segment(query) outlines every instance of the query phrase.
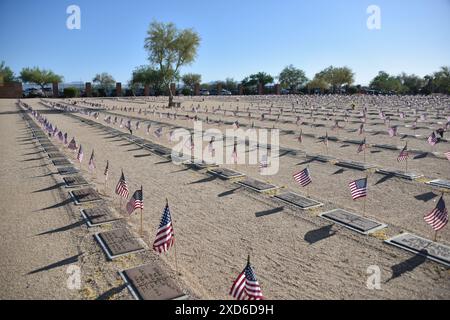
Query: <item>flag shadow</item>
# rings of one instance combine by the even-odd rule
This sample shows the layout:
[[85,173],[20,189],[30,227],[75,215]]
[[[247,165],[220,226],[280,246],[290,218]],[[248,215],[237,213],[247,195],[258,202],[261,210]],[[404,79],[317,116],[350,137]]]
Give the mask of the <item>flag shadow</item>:
[[310,231],[305,234],[304,239],[306,241],[311,245],[315,243],[330,237],[336,234],[336,231],[331,231],[333,224],[314,230]]
[[35,236],[38,236],[51,234],[58,233],[70,230],[76,228],[85,224],[85,221],[79,221],[72,224],[56,229],[40,233]]
[[34,191],[31,193],[37,193],[49,191],[53,190],[58,189],[63,186],[65,186],[65,183],[61,182],[62,183],[57,183],[56,185],[49,187]]
[[391,173],[391,174],[386,175],[377,181],[374,185],[378,185],[383,183],[395,177],[395,174]]
[[43,208],[39,210],[35,210],[38,211],[43,211],[53,209],[59,208],[69,204],[73,202],[73,199],[71,198],[69,198],[61,202],[51,206]]
[[108,300],[113,296],[123,291],[127,286],[127,284],[123,284],[119,286],[111,289],[105,292],[96,298],[96,300]]
[[237,191],[238,190],[242,188],[240,187],[234,189],[218,194],[218,197],[223,197],[231,195]]
[[27,275],[30,275],[38,273],[43,271],[47,271],[52,269],[66,265],[72,264],[78,262],[78,258],[83,254],[78,254],[71,257],[64,259],[60,261],[35,270],[29,272]]
[[282,212],[284,210],[284,206],[283,206],[281,207],[280,207],[268,210],[256,212],[255,215],[257,217],[261,217],[277,213]]
[[386,283],[401,276],[407,272],[410,272],[422,264],[427,260],[426,255],[428,255],[428,251],[425,249],[423,249],[420,251],[414,256],[398,264],[391,267],[392,273],[393,273],[390,279],[387,280]]
[[421,194],[413,197],[416,199],[425,202],[427,202],[437,197],[438,197],[438,195],[432,192],[429,192]]

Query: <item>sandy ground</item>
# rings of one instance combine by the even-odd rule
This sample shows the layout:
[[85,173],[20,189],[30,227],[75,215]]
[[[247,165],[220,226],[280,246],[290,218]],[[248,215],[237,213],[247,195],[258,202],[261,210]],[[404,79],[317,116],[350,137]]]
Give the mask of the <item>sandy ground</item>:
[[[91,127],[65,115],[48,113],[47,118],[82,144],[87,158],[93,148],[97,159],[96,175],[88,175],[86,162],[82,164],[84,174],[101,191],[104,187],[102,173],[107,159],[110,163],[110,177],[107,193],[111,194],[120,174],[120,169],[124,170],[131,192],[143,185],[145,202],[144,239],[150,246],[153,241],[166,198],[170,201],[177,243],[178,267],[182,274],[179,280],[196,296],[203,299],[229,299],[228,291],[234,279],[244,266],[247,254],[251,253],[252,263],[265,296],[270,299],[448,299],[450,290],[448,269],[387,245],[375,237],[363,236],[318,218],[316,212],[302,212],[272,200],[267,197],[243,190],[236,185],[189,170],[139,148],[122,139],[113,138],[100,129]],[[401,230],[407,230],[430,237],[432,232],[421,219],[424,213],[434,206],[434,201],[423,203],[410,196],[431,191],[428,187],[394,179],[390,179],[371,188],[372,195],[367,202],[367,215],[392,225],[387,232],[394,234]],[[361,202],[350,202],[347,185],[350,180],[361,175],[355,171],[345,171],[341,174],[332,175],[339,169],[333,166],[310,163],[317,183],[310,186],[310,196],[326,202],[323,211],[337,207],[360,210]],[[279,175],[269,178],[272,182],[303,193],[291,180],[293,171],[301,167],[299,159],[284,157]],[[366,288],[367,267],[378,264],[382,273],[382,290],[370,290]],[[156,259],[172,270],[176,269],[174,250]],[[256,167],[239,166],[237,169],[255,177],[259,176]],[[139,226],[139,216],[132,216],[125,221],[136,231]],[[135,134],[168,145],[165,137],[160,139],[146,135],[142,129]],[[36,101],[26,100],[35,108],[42,111],[48,110]],[[444,231],[439,240],[449,243],[448,231]],[[110,204],[120,210],[118,200],[111,196]],[[36,204],[28,203],[29,210],[36,210]],[[333,181],[324,187],[323,181]],[[373,182],[383,177],[375,176]],[[103,269],[104,262],[97,261]]]

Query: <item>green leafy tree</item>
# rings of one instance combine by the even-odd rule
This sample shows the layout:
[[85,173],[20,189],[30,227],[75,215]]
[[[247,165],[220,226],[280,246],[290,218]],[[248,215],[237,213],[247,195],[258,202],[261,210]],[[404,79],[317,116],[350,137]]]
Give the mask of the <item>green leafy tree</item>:
[[420,93],[422,88],[423,88],[425,81],[425,80],[413,74],[409,75],[403,72],[397,77],[400,82],[401,82],[402,86],[401,93],[410,94],[416,94]]
[[195,87],[195,84],[200,84],[201,82],[201,75],[199,74],[188,73],[188,74],[183,75],[181,79],[185,87],[191,90],[191,92],[193,92]]
[[295,91],[305,84],[308,80],[306,76],[304,71],[296,68],[292,65],[289,65],[284,68],[279,75],[278,78],[282,87],[284,88],[288,88],[293,91]]
[[432,82],[433,92],[439,93],[450,94],[450,67],[446,66],[442,66],[440,71],[434,73]]
[[234,91],[237,90],[238,86],[238,82],[236,81],[232,78],[226,78],[223,88],[230,91]]
[[[192,64],[195,60],[197,54],[197,50],[200,44],[200,36],[192,29],[179,29],[172,23],[165,23],[154,21],[150,24],[144,46],[148,53],[148,57],[152,67],[159,71],[161,79],[162,86],[166,88],[170,87],[170,83],[179,78],[179,71],[182,66]],[[173,93],[169,90],[169,106],[173,106]]]
[[105,72],[104,72],[100,74],[96,74],[92,81],[97,87],[101,91],[105,94],[106,94],[114,88],[116,82],[114,78],[109,74]]
[[6,66],[4,61],[3,60],[0,64],[0,82],[2,81],[5,83],[9,83],[15,81],[15,79],[16,79],[13,71],[7,66]]
[[372,89],[377,90],[383,92],[388,92],[392,91],[394,92],[401,93],[403,89],[403,86],[399,77],[392,76],[387,73],[383,71],[380,71],[376,77],[374,77],[370,83],[369,87]]
[[21,70],[20,77],[24,83],[32,83],[37,85],[41,88],[43,92],[45,92],[44,88],[49,84],[56,82],[58,83],[62,81],[63,77],[54,73],[53,71],[44,69],[40,70],[37,66],[33,68],[24,68]]
[[353,84],[354,80],[354,74],[350,68],[346,67],[336,67],[330,66],[317,74],[316,77],[321,79],[327,83],[331,87],[333,92],[345,85],[349,86]]
[[79,95],[79,90],[75,87],[66,87],[68,88],[64,88],[63,93],[65,98],[71,98],[78,97]]
[[163,89],[162,77],[160,71],[150,66],[141,66],[136,68],[133,72],[131,81],[133,84],[144,85],[148,85],[155,90],[156,94],[160,94]]
[[316,74],[314,78],[310,81],[309,81],[306,86],[308,89],[310,93],[311,91],[312,90],[320,90],[321,93],[323,93],[328,87],[329,86],[325,80],[318,74]]
[[271,75],[264,72],[258,72],[260,73],[253,74],[247,77],[242,80],[242,84],[244,87],[248,87],[258,85],[256,84],[260,83],[264,86],[269,83],[273,83],[274,79]]

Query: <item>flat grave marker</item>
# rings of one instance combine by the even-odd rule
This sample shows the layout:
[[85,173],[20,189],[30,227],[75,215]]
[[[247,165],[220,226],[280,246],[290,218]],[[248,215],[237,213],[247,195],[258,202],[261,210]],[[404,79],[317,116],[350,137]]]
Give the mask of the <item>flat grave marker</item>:
[[408,233],[404,233],[393,237],[384,241],[387,243],[398,247],[413,253],[416,254],[427,257],[429,259],[445,265],[450,268],[450,247],[440,243],[434,242],[430,240]]
[[279,188],[279,187],[250,177],[246,177],[244,180],[237,182],[239,184],[245,187],[249,188],[253,190],[261,193],[275,190]]
[[136,300],[187,300],[188,298],[169,276],[158,266],[148,264],[141,266],[135,268],[123,271],[119,273],[127,285],[128,288]]
[[426,183],[428,184],[435,187],[441,188],[450,189],[450,181],[443,179],[437,179],[433,180]]
[[67,159],[54,159],[56,160],[52,160],[52,163],[56,166],[65,166],[72,165],[72,163]]
[[245,177],[246,175],[237,171],[231,169],[225,168],[219,168],[221,167],[218,168],[210,169],[209,172],[220,177],[221,178],[226,180],[240,178]]
[[355,169],[363,171],[371,169],[376,168],[376,166],[371,164],[359,162],[348,160],[344,160],[336,163],[337,166],[339,166],[347,168]]
[[47,154],[50,159],[61,158],[65,158],[65,155],[59,152],[54,152],[56,153],[47,153]]
[[65,183],[67,188],[72,188],[80,186],[87,185],[88,183],[82,176],[78,175],[73,175],[75,176],[64,177],[63,179]]
[[116,258],[127,254],[134,253],[141,251],[145,249],[140,240],[133,235],[128,229],[118,229],[110,231],[95,234],[95,237],[104,251],[108,258],[108,259],[112,260]]
[[321,214],[319,216],[325,219],[333,222],[343,226],[359,233],[364,234],[368,234],[384,228],[388,225],[378,222],[358,215],[342,209],[335,209]]
[[92,188],[88,187],[90,188],[85,188],[83,189],[70,191],[69,193],[72,197],[77,205],[80,205],[86,203],[94,202],[98,201],[102,199],[98,193]]
[[110,223],[119,220],[119,219],[114,216],[111,210],[107,207],[103,206],[98,207],[85,209],[81,209],[81,213],[82,215],[89,227],[93,227],[104,224]]
[[416,173],[412,172],[405,172],[400,170],[392,169],[377,169],[376,172],[381,174],[388,175],[393,175],[396,177],[405,179],[409,180],[413,180],[418,179],[423,177],[423,175],[421,174]]
[[78,171],[75,167],[58,167],[57,170],[58,170],[58,174],[63,175],[75,174],[79,172]]
[[293,192],[287,192],[279,195],[276,195],[275,198],[276,198],[293,205],[303,210],[311,209],[323,206],[323,203],[321,203],[317,201],[300,195]]

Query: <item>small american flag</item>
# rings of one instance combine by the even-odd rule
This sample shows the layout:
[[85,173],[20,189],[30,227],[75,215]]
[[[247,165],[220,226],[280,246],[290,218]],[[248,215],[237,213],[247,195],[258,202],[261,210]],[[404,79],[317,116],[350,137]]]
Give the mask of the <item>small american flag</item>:
[[424,220],[436,231],[438,231],[445,227],[448,222],[448,212],[446,208],[444,200],[442,195],[440,199],[437,204],[437,205],[434,210],[433,210],[424,217]]
[[95,167],[94,151],[94,149],[91,154],[88,166],[89,166],[89,169],[93,171],[94,170],[96,166]]
[[299,183],[302,187],[306,187],[308,185],[312,182],[310,173],[308,168],[305,168],[305,169],[293,175],[294,180]]
[[243,271],[242,271],[234,282],[230,290],[229,294],[233,297],[238,300],[260,300],[264,299],[262,293],[261,288],[257,280],[254,272],[252,267],[249,261],[246,266]]
[[81,143],[78,151],[77,160],[81,163],[83,159],[84,155],[83,150],[81,145]]
[[70,150],[74,150],[74,152],[77,148],[76,142],[74,138],[73,137],[68,146],[68,147]]
[[151,124],[150,122],[147,126],[147,133],[146,131],[147,135],[150,133]]
[[360,153],[364,151],[366,147],[366,140],[364,137],[364,139],[359,145],[357,151],[357,153]]
[[405,146],[400,153],[397,159],[398,162],[401,162],[407,159],[408,159],[409,155],[408,151],[406,150],[408,149],[407,144]]
[[126,206],[127,211],[130,215],[137,209],[142,209],[144,208],[143,197],[143,192],[142,185],[140,190],[136,190],[135,192]]
[[58,137],[59,140],[62,144],[64,141],[64,137],[62,132],[60,131],[59,130]]
[[434,132],[431,132],[433,133],[429,136],[428,141],[428,143],[433,146],[436,144],[437,144],[438,140]]
[[107,159],[105,170],[104,169],[105,180],[107,180],[109,172],[109,162]]
[[153,249],[159,253],[166,252],[173,246],[175,240],[171,216],[168,203],[166,204],[157,233],[156,238],[153,244]]
[[233,128],[235,129],[239,129],[240,127],[238,120],[237,122],[236,120],[233,124]]
[[446,152],[444,154],[449,161],[450,161],[450,151]]
[[67,145],[68,143],[68,135],[66,132],[64,135],[64,145]]
[[400,118],[403,119],[405,118],[405,113],[404,112],[400,112]]
[[259,164],[259,168],[261,172],[262,170],[263,169],[268,167],[268,159],[267,154],[263,154],[261,157],[260,163]]
[[154,135],[158,138],[160,138],[162,136],[162,132],[163,128],[161,127],[159,128],[156,130],[155,129]]
[[361,123],[361,124],[358,131],[359,135],[363,134],[364,132],[364,123]]
[[366,197],[367,193],[367,178],[362,178],[364,179],[360,179],[350,182],[349,185],[350,189],[353,200],[355,200],[362,197]]
[[121,176],[116,187],[115,192],[117,194],[122,197],[127,198],[128,198],[129,192],[127,184],[123,171],[122,170]]
[[397,135],[397,127],[390,127],[388,131],[390,137],[393,137]]
[[237,143],[235,142],[233,147],[232,158],[234,162],[234,164],[237,164],[238,160],[237,149]]
[[208,151],[212,154],[210,155],[214,155],[215,150],[214,147],[215,138],[216,137],[212,136],[209,143],[208,144]]
[[326,132],[326,135],[324,139],[323,138],[323,142],[328,148],[328,132]]

